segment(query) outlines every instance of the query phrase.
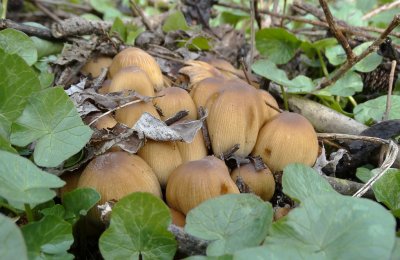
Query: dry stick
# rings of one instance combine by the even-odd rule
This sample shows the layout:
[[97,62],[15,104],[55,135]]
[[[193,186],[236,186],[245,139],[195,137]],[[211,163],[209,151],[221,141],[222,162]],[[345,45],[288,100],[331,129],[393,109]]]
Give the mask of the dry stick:
[[251,13],[250,11],[251,17],[250,15],[251,19],[250,25],[251,31],[250,51],[250,57],[247,65],[248,73],[251,73],[251,66],[253,63],[254,56],[255,40],[255,30],[254,26],[255,16],[255,0],[251,0],[250,2],[251,8]]
[[[287,2],[288,1],[284,0],[283,10],[283,14],[287,13],[286,12]],[[280,27],[282,27],[283,29],[284,24],[284,20],[286,19],[282,18],[280,22]]]
[[[348,180],[332,177],[323,175],[323,176],[329,183],[333,188],[335,190],[339,193],[343,195],[351,196],[352,195],[362,188],[363,184],[364,183],[360,183]],[[364,197],[373,199],[374,198],[374,194],[372,190],[368,190]]]
[[62,19],[61,19],[50,10],[39,2],[35,0],[33,2],[38,8],[39,9],[53,20],[58,23],[62,21]]
[[384,161],[377,170],[378,173],[375,175],[356,192],[352,197],[360,197],[368,191],[377,180],[383,176],[388,169],[392,166],[396,159],[399,149],[396,143],[392,140],[385,140],[380,138],[374,137],[362,136],[358,136],[343,134],[320,133],[316,135],[320,138],[324,138],[334,140],[344,139],[351,140],[362,140],[376,143],[383,144],[388,146],[386,157]]
[[63,1],[44,0],[36,0],[36,2],[39,2],[44,4],[57,5],[69,7],[76,9],[79,9],[83,11],[90,12],[94,10],[90,7],[85,5],[71,3]]
[[388,34],[400,24],[400,14],[397,14],[389,25],[383,33],[363,52],[358,56],[357,56],[352,60],[347,60],[335,73],[331,78],[332,79],[324,78],[320,84],[317,88],[323,88],[335,82],[345,74],[349,69],[353,67],[353,65],[357,63],[363,59],[368,55],[377,49],[379,45],[383,43]]
[[373,10],[366,14],[362,17],[362,20],[366,20],[384,11],[389,10],[399,5],[400,5],[400,0],[397,0],[397,1],[390,3],[385,4]]
[[387,95],[386,108],[383,118],[383,120],[388,120],[391,107],[391,99],[392,91],[393,87],[395,70],[397,65],[397,61],[396,60],[392,60],[391,67],[391,69],[389,77],[389,82],[388,91]]
[[151,27],[150,23],[147,18],[144,14],[140,7],[136,4],[135,0],[132,0],[130,1],[132,9],[140,16],[143,24],[145,25],[146,29],[152,32],[153,32],[153,28]]
[[343,34],[341,30],[338,30],[336,24],[327,4],[325,0],[319,0],[321,6],[325,14],[326,20],[329,25],[329,27],[331,31],[342,46],[346,53],[348,61],[350,62],[355,59],[355,55],[352,50],[346,38]]
[[18,23],[8,19],[0,19],[0,30],[8,28],[10,28],[21,31],[31,36],[36,36],[40,38],[46,39],[53,40],[55,39],[49,29],[45,29],[41,28]]

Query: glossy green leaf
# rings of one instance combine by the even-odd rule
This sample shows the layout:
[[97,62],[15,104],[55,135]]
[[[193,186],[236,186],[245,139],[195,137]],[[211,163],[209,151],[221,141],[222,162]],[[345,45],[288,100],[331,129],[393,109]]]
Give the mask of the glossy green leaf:
[[58,87],[43,90],[37,95],[32,96],[22,115],[12,126],[11,142],[16,145],[20,146],[24,146],[34,141],[37,141],[34,153],[34,160],[37,165],[49,167],[55,167],[61,164],[62,162],[78,152],[84,147],[91,137],[92,131],[88,126],[84,125],[72,102],[62,88]]
[[40,83],[35,73],[32,68],[28,66],[22,58],[15,54],[6,54],[0,47],[0,123],[0,133],[4,138],[9,138],[11,123],[17,119],[21,114],[31,94],[41,89]]
[[248,248],[238,251],[234,253],[234,260],[265,259],[271,260],[292,259],[311,259],[305,255],[300,253],[292,247],[288,247],[284,250],[279,246],[270,245],[269,247],[263,246]]
[[62,219],[66,218],[65,217],[65,209],[63,205],[57,204],[50,207],[46,208],[39,211],[45,216],[46,216],[50,215],[58,217]]
[[106,259],[139,259],[140,255],[144,259],[172,259],[175,253],[177,245],[173,235],[167,229],[171,222],[171,218],[169,210],[162,200],[149,193],[138,192],[128,195],[114,205],[109,228],[101,235],[99,242],[99,246],[102,256]]
[[313,42],[312,45],[315,48],[321,51],[324,51],[326,48],[334,46],[338,43],[337,42],[336,38],[332,38],[332,37],[330,38],[326,38]]
[[301,75],[291,80],[289,80],[285,72],[277,67],[274,63],[269,60],[257,60],[252,66],[252,70],[256,73],[281,85],[287,87],[287,92],[292,93],[304,93],[311,92],[315,87],[311,79],[305,76]]
[[17,153],[17,151],[12,147],[10,142],[2,136],[0,134],[0,150],[7,151],[13,153]]
[[71,224],[55,216],[46,216],[37,222],[33,222],[26,225],[21,228],[27,245],[29,259],[72,259],[75,257],[67,252],[74,240],[72,234],[72,228]]
[[207,248],[207,255],[216,256],[232,253],[237,250],[252,246],[259,245],[265,238],[271,224],[273,212],[271,204],[262,201],[259,197],[249,194],[228,194],[204,202],[189,212],[186,219],[185,231],[190,234],[199,238],[212,241]]
[[33,65],[37,61],[38,57],[36,48],[32,39],[22,32],[12,29],[5,29],[0,31],[0,47],[6,52],[10,54],[16,54],[23,58],[28,65]]
[[85,216],[90,209],[100,200],[100,194],[95,190],[91,188],[79,188],[67,193],[63,197],[63,204],[65,208],[66,212],[66,216],[65,217],[68,222],[74,223],[78,220],[81,215]]
[[122,20],[118,17],[116,17],[110,30],[110,34],[115,33],[121,38],[119,39],[125,40],[127,35],[126,28]]
[[361,76],[357,73],[353,71],[350,71],[346,73],[346,74],[333,84],[317,92],[317,94],[322,95],[328,95],[326,96],[335,95],[345,97],[351,96],[358,92],[362,91],[363,87],[363,84]]
[[9,202],[37,204],[45,202],[53,198],[57,194],[50,188],[58,188],[63,186],[66,183],[56,176],[42,171],[29,160],[18,155],[0,150],[0,196],[8,200]]
[[283,192],[287,195],[296,200],[301,201],[305,200],[307,197],[320,194],[332,193],[333,194],[338,194],[324,178],[318,174],[315,170],[308,166],[298,163],[294,163],[289,165],[285,167],[283,173],[282,182]]
[[24,239],[20,230],[13,220],[7,217],[0,213],[0,255],[2,259],[11,259],[26,260],[28,259],[27,254],[27,250]]
[[400,259],[400,239],[398,236],[396,239],[395,245],[393,249],[392,254],[390,259],[393,260]]
[[391,214],[383,207],[379,204],[370,200],[330,194],[319,194],[307,198],[285,218],[272,224],[270,234],[265,240],[264,245],[272,251],[284,251],[288,249],[297,251],[300,259],[388,259],[390,255],[395,242],[395,220]]
[[345,52],[342,46],[338,44],[339,45],[332,46],[327,48],[325,52],[325,54],[331,64],[335,66],[339,65],[345,62],[347,57]]
[[356,174],[357,178],[361,180],[361,181],[365,183],[369,181],[368,180],[373,176],[373,174],[370,169],[365,168],[361,167],[359,168],[357,168]]
[[268,28],[257,31],[256,36],[256,46],[261,55],[267,58],[276,64],[282,64],[286,63],[293,58],[298,48],[300,47],[301,43],[296,37],[296,36],[281,28]]
[[190,29],[190,28],[187,23],[183,14],[181,11],[177,11],[172,13],[166,18],[162,27],[162,28],[164,32],[168,32],[172,31],[181,30],[185,31]]
[[[354,66],[354,69],[360,72],[368,72],[372,71],[376,68],[381,64],[383,57],[379,55],[375,52],[373,52],[367,56],[359,62]],[[366,42],[358,46],[353,50],[356,55],[359,55],[365,50],[373,43],[371,42]]]
[[[355,119],[360,122],[365,123],[371,120],[379,121],[382,120],[386,107],[386,103],[387,97],[386,95],[379,97],[375,99],[369,100],[361,104],[357,105],[354,109]],[[400,119],[400,95],[392,95],[391,98],[391,107],[388,119]]]

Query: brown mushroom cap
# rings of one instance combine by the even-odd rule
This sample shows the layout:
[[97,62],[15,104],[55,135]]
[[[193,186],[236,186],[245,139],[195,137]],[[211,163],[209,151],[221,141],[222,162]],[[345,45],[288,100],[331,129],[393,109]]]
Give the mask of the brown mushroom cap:
[[117,72],[121,69],[125,67],[132,66],[136,66],[140,68],[145,71],[152,83],[155,90],[158,91],[164,88],[163,81],[163,76],[159,66],[154,58],[146,52],[138,48],[134,47],[130,47],[125,49],[119,53],[115,56],[109,69],[109,73],[111,78],[113,79]]
[[206,62],[197,60],[192,60],[185,62],[185,66],[180,69],[178,72],[188,76],[190,80],[190,85],[193,86],[200,82],[201,81],[207,78],[217,77],[218,78],[224,78],[224,76],[220,71],[210,64]]
[[257,142],[252,153],[255,156],[260,155],[272,172],[282,171],[285,166],[291,163],[302,163],[311,166],[313,165],[317,157],[319,147],[316,133],[313,127],[309,121],[301,115],[290,112],[283,112],[275,117],[261,128],[258,137]]
[[113,128],[117,123],[117,122],[112,116],[108,114],[100,118],[94,123],[96,128],[100,130],[102,129]]
[[131,90],[135,91],[140,94],[146,96],[154,96],[154,90],[153,85],[148,76],[141,68],[134,66],[128,66],[130,67],[125,67],[118,71],[114,76],[112,80],[109,88],[109,92],[117,92],[127,90]]
[[263,101],[264,105],[263,108],[265,115],[264,123],[268,122],[270,120],[275,116],[279,114],[280,113],[276,110],[267,105],[268,104],[278,109],[279,109],[279,106],[277,102],[273,96],[268,92],[262,89],[258,89],[257,91],[261,96],[264,102]]
[[182,160],[177,144],[174,142],[169,142],[155,141],[149,139],[143,147],[137,153],[153,170],[162,187],[165,187],[168,179],[173,170],[181,164],[182,164]]
[[231,174],[232,179],[236,182],[237,178],[241,176],[244,182],[248,185],[252,192],[253,192],[264,200],[269,201],[272,197],[275,191],[275,181],[273,176],[271,172],[268,168],[258,171],[257,171],[252,163],[248,163],[250,164],[243,165],[238,168],[234,169]]
[[187,162],[182,164],[173,171],[169,178],[167,185],[166,194],[167,204],[171,207],[186,215],[190,210],[206,200],[222,195],[230,193],[239,193],[238,188],[230,177],[228,169],[222,160],[220,160],[213,156],[208,156],[200,160]]
[[133,127],[145,111],[146,112],[150,114],[159,119],[161,119],[160,118],[156,110],[151,102],[140,102],[138,103],[132,104],[126,107],[119,109],[115,112],[115,118],[117,121],[126,125],[129,127]]
[[196,133],[196,134],[194,138],[191,143],[181,142],[177,142],[177,145],[181,155],[182,161],[183,162],[191,161],[195,160],[199,160],[207,156],[208,152],[205,143],[201,129]]
[[226,85],[226,80],[222,78],[219,78],[214,77],[210,78],[207,78],[199,82],[198,84],[194,85],[190,92],[190,94],[197,108],[201,107],[199,106],[205,107],[208,99],[213,95],[224,88]]
[[105,56],[100,56],[98,57],[90,58],[86,64],[82,67],[81,72],[83,75],[88,76],[90,73],[93,78],[97,78],[100,75],[103,68],[107,68],[111,65],[112,61],[112,58]]
[[[101,198],[98,204],[103,204],[107,201],[114,200],[118,200],[127,195],[134,192],[148,192],[160,198],[162,197],[160,185],[155,174],[143,159],[136,155],[131,155],[125,152],[111,152],[95,157],[87,166],[80,177],[77,187],[91,187],[97,190],[100,194]],[[95,207],[89,213],[89,218],[95,222],[99,223],[99,215]]]
[[182,110],[188,110],[189,114],[186,118],[193,120],[197,119],[197,110],[195,105],[193,101],[188,92],[181,88],[177,87],[171,87],[161,90],[158,94],[159,97],[153,99],[153,104],[160,109],[162,113],[161,118],[163,121],[173,116],[178,112]]
[[185,215],[178,211],[170,207],[169,207],[172,219],[172,224],[173,224],[180,227],[184,227],[186,223],[186,219]]
[[102,94],[106,94],[110,92],[109,89],[110,89],[111,81],[112,80],[105,80],[100,88],[98,89],[98,93]]

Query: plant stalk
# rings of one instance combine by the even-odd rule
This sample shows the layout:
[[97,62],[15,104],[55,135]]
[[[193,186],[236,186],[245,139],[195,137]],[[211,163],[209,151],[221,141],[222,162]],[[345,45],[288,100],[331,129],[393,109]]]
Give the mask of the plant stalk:
[[2,3],[2,11],[1,16],[0,18],[2,19],[6,19],[7,9],[8,4],[8,0],[3,0]]
[[29,223],[34,221],[33,211],[32,210],[29,204],[27,203],[24,204],[24,205],[27,218],[27,219]]

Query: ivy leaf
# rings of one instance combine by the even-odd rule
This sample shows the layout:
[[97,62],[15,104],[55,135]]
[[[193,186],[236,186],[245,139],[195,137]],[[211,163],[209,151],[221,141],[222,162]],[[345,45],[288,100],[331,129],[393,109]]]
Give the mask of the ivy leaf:
[[42,203],[52,199],[57,194],[50,188],[58,188],[64,185],[66,183],[56,176],[48,173],[41,170],[29,160],[18,155],[3,151],[0,151],[0,196],[4,198],[10,202],[36,204]]
[[281,251],[282,247],[278,246],[271,245],[267,247],[263,246],[248,248],[235,252],[234,257],[235,260],[261,259],[277,260],[286,259],[310,259],[309,257],[299,254],[299,252],[292,247],[287,247],[285,250]]
[[0,213],[0,231],[1,229],[0,236],[0,254],[3,259],[11,259],[26,260],[28,259],[27,254],[27,250],[24,239],[20,230],[16,224],[9,218]]
[[264,245],[268,250],[281,252],[288,249],[295,250],[301,259],[389,259],[393,247],[395,242],[395,220],[391,214],[383,207],[377,203],[370,200],[330,194],[320,194],[309,197],[305,200],[285,218],[272,224],[270,235],[265,240]]
[[307,93],[312,91],[315,87],[311,79],[307,77],[302,75],[298,76],[292,80],[289,80],[286,74],[283,70],[277,68],[275,64],[269,60],[257,60],[252,66],[252,70],[256,73],[268,79],[286,87],[288,93]]
[[207,250],[207,255],[216,256],[232,253],[237,250],[251,246],[259,245],[265,238],[269,229],[272,219],[273,212],[271,204],[263,202],[259,197],[249,194],[228,194],[204,202],[194,209],[189,212],[186,219],[185,231],[190,234],[199,238],[212,241]]
[[1,135],[0,136],[0,150],[9,151],[7,152],[16,153],[18,152],[10,145],[12,144]]
[[63,197],[63,204],[65,208],[66,212],[65,219],[71,223],[75,223],[79,219],[80,215],[85,216],[90,209],[100,200],[100,194],[95,190],[91,188],[79,188],[67,193]]
[[332,65],[337,66],[345,62],[347,58],[346,54],[342,46],[340,45],[334,45],[336,46],[331,46],[326,49],[325,54],[328,59],[328,60]]
[[362,79],[360,75],[353,71],[350,71],[346,73],[346,74],[333,84],[317,92],[318,95],[324,95],[328,96],[335,95],[345,97],[351,96],[358,92],[362,91],[363,85]]
[[72,102],[62,88],[58,87],[43,90],[37,95],[32,96],[21,117],[12,126],[11,142],[16,145],[21,146],[25,146],[34,141],[37,141],[34,153],[34,159],[36,164],[40,166],[51,167],[55,167],[59,165],[64,161],[81,150],[90,139],[92,131],[88,126],[84,125]]
[[310,167],[299,163],[295,163],[289,165],[284,168],[282,182],[283,192],[287,195],[294,199],[296,199],[299,201],[304,201],[307,197],[320,194],[332,193],[333,194],[338,194],[327,181],[314,170]]
[[390,259],[393,260],[400,259],[400,239],[398,236],[396,239],[395,247],[393,249],[392,254]]
[[312,45],[315,49],[322,51],[323,51],[327,48],[333,46],[337,44],[337,40],[338,39],[330,37],[332,38],[326,38],[313,42]]
[[167,33],[168,32],[172,31],[181,30],[186,31],[190,29],[190,28],[187,23],[183,14],[181,11],[177,11],[172,13],[166,18],[162,27],[163,31]]
[[[359,62],[354,66],[354,69],[360,72],[364,72],[364,73],[372,71],[377,68],[382,61],[383,57],[379,55],[375,52],[373,52],[367,56]],[[356,55],[359,55],[369,47],[372,43],[373,42],[366,42],[358,46],[353,50]]]
[[232,255],[213,256],[206,256],[198,255],[196,256],[191,256],[184,259],[187,260],[232,260],[234,259]]
[[27,64],[31,66],[36,62],[38,58],[37,51],[35,47],[34,43],[31,38],[30,38],[25,34],[19,31],[12,29],[8,28],[0,31],[0,47],[6,52],[10,54],[16,54],[23,58]]
[[57,204],[51,207],[40,210],[41,213],[45,216],[51,215],[54,216],[64,219],[65,215],[65,209],[63,205]]
[[255,36],[256,40],[256,46],[261,55],[268,58],[268,59],[277,64],[282,64],[286,63],[293,58],[297,50],[301,46],[301,41],[296,38],[296,36],[281,28],[267,28],[257,31]]
[[61,259],[72,259],[75,257],[67,252],[74,240],[72,234],[72,225],[56,216],[46,216],[39,221],[27,224],[21,228],[27,245],[29,259],[52,259],[56,258]]
[[102,234],[99,241],[99,245],[102,256],[106,259],[138,259],[141,257],[144,259],[172,259],[175,253],[177,245],[173,235],[167,229],[171,222],[171,217],[168,207],[160,199],[149,193],[137,192],[124,197],[114,205],[109,228]]
[[[363,123],[366,123],[372,119],[373,120],[377,121],[381,120],[384,114],[386,108],[386,104],[387,96],[385,95],[379,97],[375,99],[370,100],[358,105],[354,109],[354,115],[356,120]],[[400,119],[400,95],[392,95],[391,98],[392,105],[389,114],[388,119]]]
[[21,114],[31,94],[41,89],[40,83],[35,73],[32,68],[28,66],[22,58],[15,54],[9,54],[5,52],[0,48],[0,123],[0,135],[8,139],[10,132],[11,123],[17,119]]

